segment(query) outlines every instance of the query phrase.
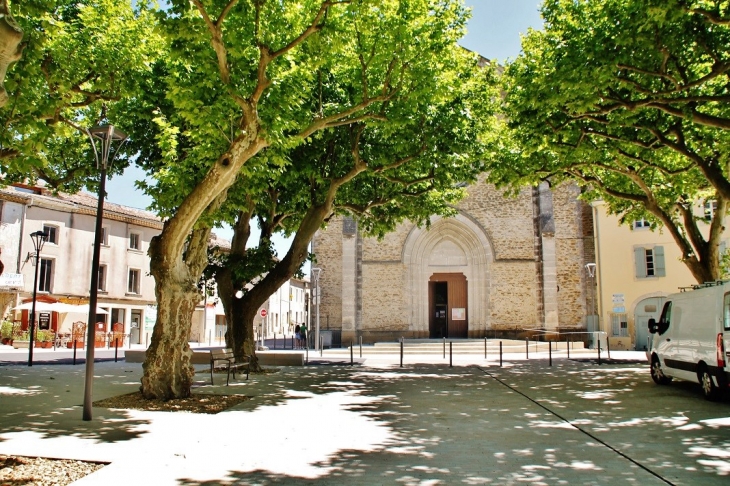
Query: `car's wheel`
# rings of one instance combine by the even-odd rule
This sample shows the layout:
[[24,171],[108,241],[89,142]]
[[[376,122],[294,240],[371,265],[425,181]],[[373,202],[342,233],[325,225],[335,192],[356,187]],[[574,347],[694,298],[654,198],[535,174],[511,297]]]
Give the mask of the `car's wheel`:
[[654,382],[661,385],[665,385],[671,382],[672,378],[664,374],[659,358],[655,355],[653,355],[650,369],[652,378]]
[[703,366],[700,370],[698,374],[698,379],[702,389],[704,397],[709,400],[714,401],[720,399],[721,391],[715,384],[706,366]]

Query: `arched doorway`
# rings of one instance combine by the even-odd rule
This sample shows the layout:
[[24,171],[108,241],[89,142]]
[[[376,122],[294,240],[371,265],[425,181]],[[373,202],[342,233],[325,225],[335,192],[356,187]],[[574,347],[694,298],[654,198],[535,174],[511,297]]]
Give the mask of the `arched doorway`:
[[468,288],[466,276],[462,273],[436,273],[431,276],[429,283],[429,307],[430,311],[429,326],[429,338],[468,338]]

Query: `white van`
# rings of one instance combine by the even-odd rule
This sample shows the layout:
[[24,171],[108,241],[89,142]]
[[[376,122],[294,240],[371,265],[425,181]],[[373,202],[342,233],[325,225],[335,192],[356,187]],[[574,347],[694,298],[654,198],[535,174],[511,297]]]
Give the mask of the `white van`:
[[730,282],[719,281],[691,287],[667,297],[658,323],[650,318],[648,326],[651,336],[647,353],[653,380],[658,384],[667,384],[674,378],[699,383],[706,398],[712,400],[719,399],[730,383],[730,352],[725,351],[730,349]]

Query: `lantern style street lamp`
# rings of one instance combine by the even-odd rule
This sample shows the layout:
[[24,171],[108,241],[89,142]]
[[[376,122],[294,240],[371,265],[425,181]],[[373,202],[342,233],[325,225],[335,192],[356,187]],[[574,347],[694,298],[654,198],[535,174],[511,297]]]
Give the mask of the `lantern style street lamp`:
[[92,400],[94,353],[97,311],[100,251],[102,232],[103,208],[107,170],[127,138],[126,134],[112,125],[101,125],[87,130],[87,134],[91,142],[97,167],[100,171],[100,178],[98,192],[95,233],[91,273],[89,312],[87,331],[86,367],[84,401],[83,406],[83,420],[88,421],[92,420]]
[[42,231],[37,231],[30,234],[34,246],[36,267],[35,271],[32,304],[32,308],[30,318],[30,334],[28,366],[32,367],[36,319],[36,304],[38,281],[40,262],[40,252],[49,235]]
[[320,298],[319,277],[323,269],[316,267],[312,267],[311,271],[315,281],[315,298],[316,310],[315,345],[315,350],[319,349],[320,341],[320,315],[319,308]]
[[595,312],[595,294],[596,290],[595,286],[596,264],[594,263],[586,263],[585,266],[589,279],[590,277],[591,293],[591,305],[588,313],[589,315],[587,318],[586,324],[588,327],[588,319],[590,318],[591,323],[591,327],[594,332],[598,331],[598,340],[600,340],[600,328],[596,329],[600,324],[597,326]]

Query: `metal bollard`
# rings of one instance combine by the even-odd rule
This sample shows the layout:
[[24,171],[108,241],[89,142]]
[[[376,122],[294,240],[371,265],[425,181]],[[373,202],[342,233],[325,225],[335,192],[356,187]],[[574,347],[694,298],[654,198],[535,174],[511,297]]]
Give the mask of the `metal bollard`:
[[499,343],[499,366],[502,367],[503,361],[502,340]]
[[351,341],[350,349],[351,365],[352,366],[354,365],[353,350],[354,343]]
[[567,348],[566,346],[567,352],[567,358],[570,359],[570,342],[567,342]]
[[359,339],[359,346],[360,358],[362,358],[362,336],[360,336]]
[[610,341],[607,336],[607,353],[609,361],[611,359],[610,354]]
[[552,343],[553,342],[549,341],[549,366],[552,367]]
[[75,335],[72,337],[73,341],[73,365],[77,364],[76,363],[76,359],[77,341]]
[[400,346],[400,366],[402,369],[403,365],[403,359],[404,349],[403,351],[404,345],[403,340],[401,337]]
[[276,350],[276,341],[277,343],[276,333],[274,333],[274,336],[273,349]]
[[450,340],[449,344],[450,356],[450,367],[453,367],[453,348],[452,346],[453,344]]
[[319,339],[320,353],[320,357],[324,356],[323,355],[323,349],[322,334],[320,333]]
[[443,359],[445,359],[445,347],[446,349],[445,342],[445,337],[443,337]]
[[484,341],[484,355],[485,361],[487,358],[487,339],[485,336]]
[[526,359],[529,359],[529,338],[526,338]]
[[598,351],[598,365],[601,365],[601,345],[600,338],[599,336],[597,349]]
[[115,338],[115,362],[119,361],[118,360],[118,338]]

